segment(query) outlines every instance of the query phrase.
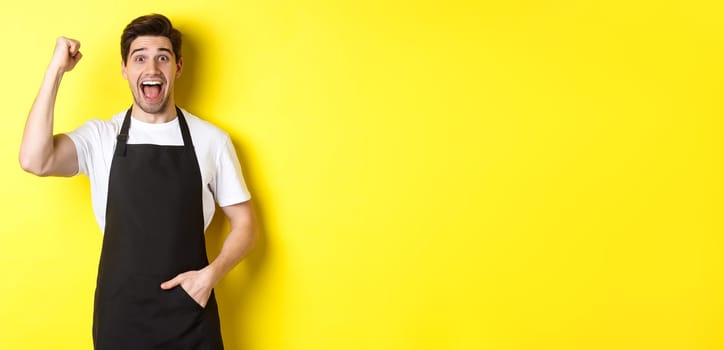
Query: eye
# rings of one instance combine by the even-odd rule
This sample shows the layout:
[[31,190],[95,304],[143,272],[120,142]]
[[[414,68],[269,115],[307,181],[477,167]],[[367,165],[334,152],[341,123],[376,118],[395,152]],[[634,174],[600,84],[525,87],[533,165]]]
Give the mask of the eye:
[[165,62],[169,60],[168,56],[159,56],[158,60],[162,62]]
[[136,56],[134,59],[135,62],[139,62],[140,63],[144,62],[144,57],[142,56]]

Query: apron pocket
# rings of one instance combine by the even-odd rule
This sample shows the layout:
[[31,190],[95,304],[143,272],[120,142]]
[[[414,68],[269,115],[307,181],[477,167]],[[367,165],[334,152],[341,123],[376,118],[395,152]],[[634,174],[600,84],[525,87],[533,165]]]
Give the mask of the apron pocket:
[[199,310],[203,310],[204,308],[199,304],[183,289],[181,285],[174,287],[171,291],[179,295],[179,297],[178,298],[182,300],[187,304],[193,305],[194,309]]
[[191,339],[196,339],[200,334],[200,328],[204,309],[179,285],[169,290],[160,290],[160,311],[154,319],[155,326],[153,331],[156,344],[164,344],[168,347],[162,347],[160,348],[187,349],[196,348],[191,346],[180,346]]

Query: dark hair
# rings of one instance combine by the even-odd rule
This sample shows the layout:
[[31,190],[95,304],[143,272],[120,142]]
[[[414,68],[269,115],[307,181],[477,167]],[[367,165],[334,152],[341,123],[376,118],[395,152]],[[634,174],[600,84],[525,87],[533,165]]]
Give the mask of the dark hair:
[[121,53],[124,66],[127,62],[128,56],[131,44],[138,36],[162,36],[168,38],[171,43],[177,64],[181,56],[182,35],[177,29],[173,27],[169,19],[163,15],[159,14],[153,14],[139,17],[130,22],[125,28],[121,37]]

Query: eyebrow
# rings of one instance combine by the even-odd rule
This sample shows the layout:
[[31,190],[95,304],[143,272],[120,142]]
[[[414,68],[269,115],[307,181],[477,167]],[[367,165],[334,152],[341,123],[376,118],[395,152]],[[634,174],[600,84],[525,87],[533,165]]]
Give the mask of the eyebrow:
[[[135,54],[136,52],[143,51],[147,50],[147,48],[143,47],[142,48],[138,48],[132,51],[130,54],[131,55]],[[173,53],[172,52],[169,48],[164,47],[157,49],[160,51],[164,51],[169,53]]]

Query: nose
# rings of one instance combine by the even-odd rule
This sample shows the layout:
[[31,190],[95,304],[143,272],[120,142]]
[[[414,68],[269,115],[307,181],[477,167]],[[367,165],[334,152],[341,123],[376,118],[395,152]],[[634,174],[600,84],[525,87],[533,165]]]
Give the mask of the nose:
[[151,73],[159,73],[160,71],[159,66],[159,62],[155,60],[149,60],[150,63],[149,63],[148,67]]

